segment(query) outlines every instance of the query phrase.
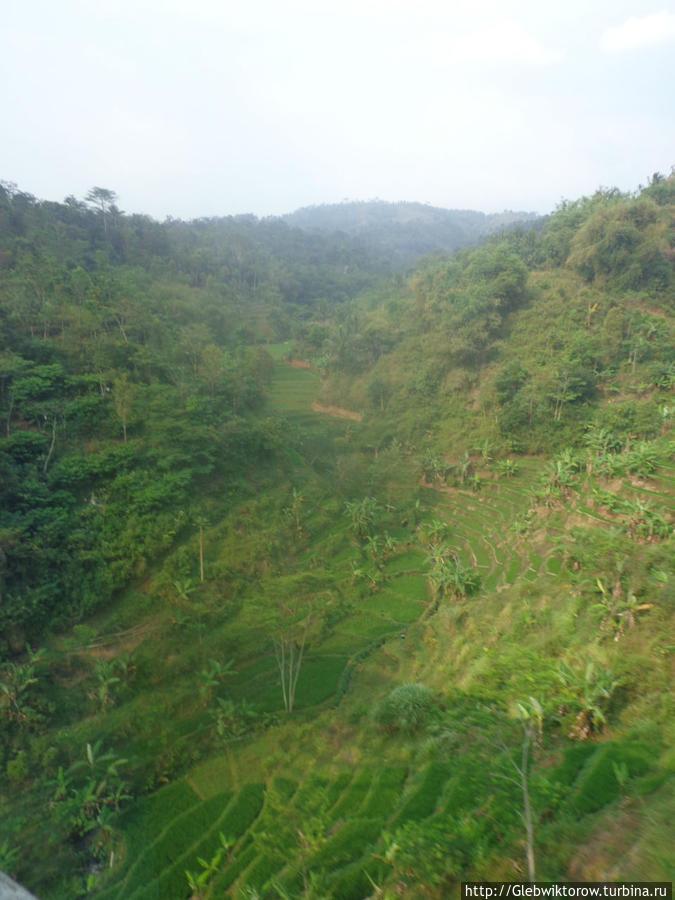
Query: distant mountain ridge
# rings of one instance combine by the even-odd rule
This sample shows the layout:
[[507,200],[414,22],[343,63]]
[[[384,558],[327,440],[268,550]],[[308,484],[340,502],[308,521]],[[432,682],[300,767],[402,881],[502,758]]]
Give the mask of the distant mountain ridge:
[[290,225],[309,231],[340,231],[359,239],[371,249],[387,252],[398,263],[410,263],[420,256],[436,252],[451,252],[473,244],[491,234],[521,224],[532,224],[540,218],[535,212],[507,211],[489,214],[473,210],[444,209],[417,202],[392,202],[373,200],[369,201],[353,201],[304,207],[281,217]]

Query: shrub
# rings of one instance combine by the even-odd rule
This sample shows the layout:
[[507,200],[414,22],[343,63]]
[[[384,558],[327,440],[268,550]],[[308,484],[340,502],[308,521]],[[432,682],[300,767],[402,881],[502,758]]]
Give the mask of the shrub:
[[18,785],[24,782],[28,776],[28,770],[24,751],[20,751],[15,758],[8,762],[6,768],[7,780],[14,785]]
[[425,686],[420,684],[408,683],[396,688],[384,699],[378,705],[375,712],[375,721],[381,727],[390,732],[400,731],[409,735],[419,731],[428,720],[433,704],[433,693]]

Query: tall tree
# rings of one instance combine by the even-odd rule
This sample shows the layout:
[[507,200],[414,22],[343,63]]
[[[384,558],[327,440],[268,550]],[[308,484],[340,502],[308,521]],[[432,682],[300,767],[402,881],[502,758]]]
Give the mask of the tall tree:
[[127,443],[127,426],[132,407],[137,393],[136,386],[128,381],[128,376],[125,371],[119,378],[115,379],[113,386],[113,400],[116,414],[122,423],[124,443]]
[[117,195],[114,191],[98,186],[94,186],[86,195],[85,200],[100,211],[104,226],[104,232],[107,233],[109,216],[116,210]]

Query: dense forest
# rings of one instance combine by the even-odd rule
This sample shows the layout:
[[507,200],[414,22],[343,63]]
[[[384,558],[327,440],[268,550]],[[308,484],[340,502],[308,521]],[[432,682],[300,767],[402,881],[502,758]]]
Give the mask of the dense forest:
[[502,213],[487,214],[471,210],[448,210],[421,203],[392,203],[374,200],[363,202],[351,202],[305,207],[283,217],[288,224],[310,231],[335,233],[339,232],[356,237],[373,253],[381,256],[396,268],[413,264],[420,256],[432,253],[448,253],[475,244],[488,235],[512,227],[520,226],[525,223],[538,224],[538,217],[534,213],[506,211]]
[[545,219],[436,210],[417,204],[345,204],[301,210],[281,220],[243,216],[162,223],[118,209],[115,192],[97,186],[82,200],[43,202],[7,183],[0,190],[0,867],[44,900],[88,896],[122,899],[449,897],[465,879],[672,880],[675,862],[669,840],[675,797],[673,693],[673,438],[675,367],[675,175],[657,175],[634,195],[608,190],[566,203]]

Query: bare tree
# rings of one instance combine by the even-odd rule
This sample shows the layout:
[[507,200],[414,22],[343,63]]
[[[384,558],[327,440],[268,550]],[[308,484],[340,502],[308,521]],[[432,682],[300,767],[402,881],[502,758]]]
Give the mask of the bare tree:
[[116,413],[122,425],[124,443],[127,443],[127,426],[132,407],[136,396],[136,388],[134,384],[129,382],[127,373],[125,371],[119,378],[115,379],[113,386],[113,400]]
[[534,827],[532,809],[529,787],[529,776],[531,761],[531,750],[533,743],[541,737],[543,717],[543,712],[540,702],[531,696],[528,703],[516,703],[516,709],[523,733],[519,763],[515,760],[506,746],[502,744],[507,753],[509,760],[516,773],[516,777],[503,776],[519,787],[522,797],[522,810],[519,814],[524,824],[526,837],[526,854],[529,882],[535,882]]
[[308,634],[312,625],[313,611],[310,605],[306,615],[299,621],[292,622],[286,625],[282,624],[272,638],[276,660],[280,675],[283,700],[285,710],[289,713],[293,711],[298,680],[303,660]]

